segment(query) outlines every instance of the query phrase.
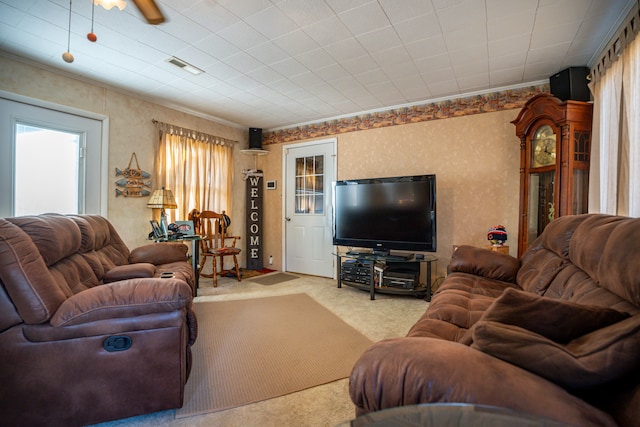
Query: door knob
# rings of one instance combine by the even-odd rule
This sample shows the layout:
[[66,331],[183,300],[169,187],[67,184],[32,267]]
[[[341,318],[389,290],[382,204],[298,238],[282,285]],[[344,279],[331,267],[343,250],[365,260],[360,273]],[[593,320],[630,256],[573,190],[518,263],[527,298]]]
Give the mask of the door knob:
[[286,222],[287,221],[291,221],[291,218],[289,217],[285,217]]

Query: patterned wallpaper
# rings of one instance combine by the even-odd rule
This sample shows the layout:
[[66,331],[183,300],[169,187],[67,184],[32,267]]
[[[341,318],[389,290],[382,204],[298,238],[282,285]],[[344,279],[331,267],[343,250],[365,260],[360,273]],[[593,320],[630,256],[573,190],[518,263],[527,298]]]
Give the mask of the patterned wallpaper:
[[[468,244],[480,247],[488,246],[487,229],[496,224],[505,225],[509,234],[508,246],[512,255],[517,253],[520,142],[511,123],[522,107],[531,97],[548,90],[548,84],[520,89],[494,93],[335,120],[264,134],[263,146],[273,154],[259,158],[259,167],[265,171],[265,180],[283,180],[283,148],[290,144],[322,139],[337,138],[337,179],[349,179],[390,176],[417,175],[431,173],[437,174],[438,200],[437,214],[438,242],[436,276],[443,277],[454,245]],[[282,249],[283,184],[275,191],[267,191],[264,198],[265,218],[264,228],[265,254],[274,256],[274,264],[280,264]]]
[[263,145],[290,142],[335,135],[351,132],[443,119],[483,113],[521,108],[527,100],[540,93],[549,92],[549,84],[545,84],[517,89],[501,91],[485,94],[425,104],[354,116],[264,133],[263,138]]

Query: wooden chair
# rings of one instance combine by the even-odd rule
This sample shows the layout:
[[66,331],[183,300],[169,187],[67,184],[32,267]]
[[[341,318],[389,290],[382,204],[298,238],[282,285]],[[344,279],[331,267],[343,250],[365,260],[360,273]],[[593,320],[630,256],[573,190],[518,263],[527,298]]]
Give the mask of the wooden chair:
[[[237,255],[241,252],[241,248],[236,248],[236,243],[240,236],[226,236],[228,223],[225,222],[225,211],[221,214],[211,211],[206,211],[198,212],[194,210],[189,214],[194,222],[194,227],[201,238],[201,260],[198,272],[199,275],[205,277],[213,277],[213,286],[217,288],[217,276],[224,275],[235,272],[238,281],[242,281],[237,259]],[[234,264],[234,270],[224,270],[224,257],[232,255]],[[212,260],[212,274],[205,274],[201,272],[208,258]],[[220,258],[220,272],[217,271],[217,258]],[[231,244],[227,244],[230,240]]]

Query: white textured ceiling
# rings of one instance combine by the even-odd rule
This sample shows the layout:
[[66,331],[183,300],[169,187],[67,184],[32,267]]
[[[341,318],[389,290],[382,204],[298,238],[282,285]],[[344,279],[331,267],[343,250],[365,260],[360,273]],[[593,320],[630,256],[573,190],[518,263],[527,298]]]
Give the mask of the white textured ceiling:
[[[130,0],[126,10],[95,8],[94,30],[99,40],[93,44],[85,37],[91,30],[91,0],[72,0],[70,50],[76,61],[67,65],[60,56],[67,50],[69,0],[0,0],[0,50],[137,94],[143,98],[246,127],[259,127],[267,130],[443,98],[543,81],[553,74],[568,67],[590,65],[636,0],[199,0],[156,0],[169,21],[157,26],[148,26]],[[166,61],[172,55],[206,71],[194,76]]]

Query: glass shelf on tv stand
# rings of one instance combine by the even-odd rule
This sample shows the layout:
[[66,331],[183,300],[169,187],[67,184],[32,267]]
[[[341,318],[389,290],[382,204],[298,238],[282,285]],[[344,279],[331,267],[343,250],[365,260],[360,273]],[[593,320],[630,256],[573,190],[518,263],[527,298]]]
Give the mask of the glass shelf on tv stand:
[[[419,254],[380,254],[362,251],[338,251],[333,254],[337,257],[338,261],[337,265],[337,285],[340,289],[343,283],[348,286],[369,291],[373,301],[376,293],[403,295],[410,295],[418,297],[424,297],[426,301],[431,301],[432,269],[432,264],[438,260],[436,256],[429,254],[425,255]],[[410,266],[411,269],[415,269],[417,264],[417,270],[421,278],[421,266],[426,264],[426,283],[410,288],[404,288],[376,285],[375,280],[375,269],[376,263],[380,263],[400,269],[404,266]],[[368,274],[359,282],[343,279],[342,268],[343,259],[349,259],[357,261],[365,261],[363,268],[368,268]]]

